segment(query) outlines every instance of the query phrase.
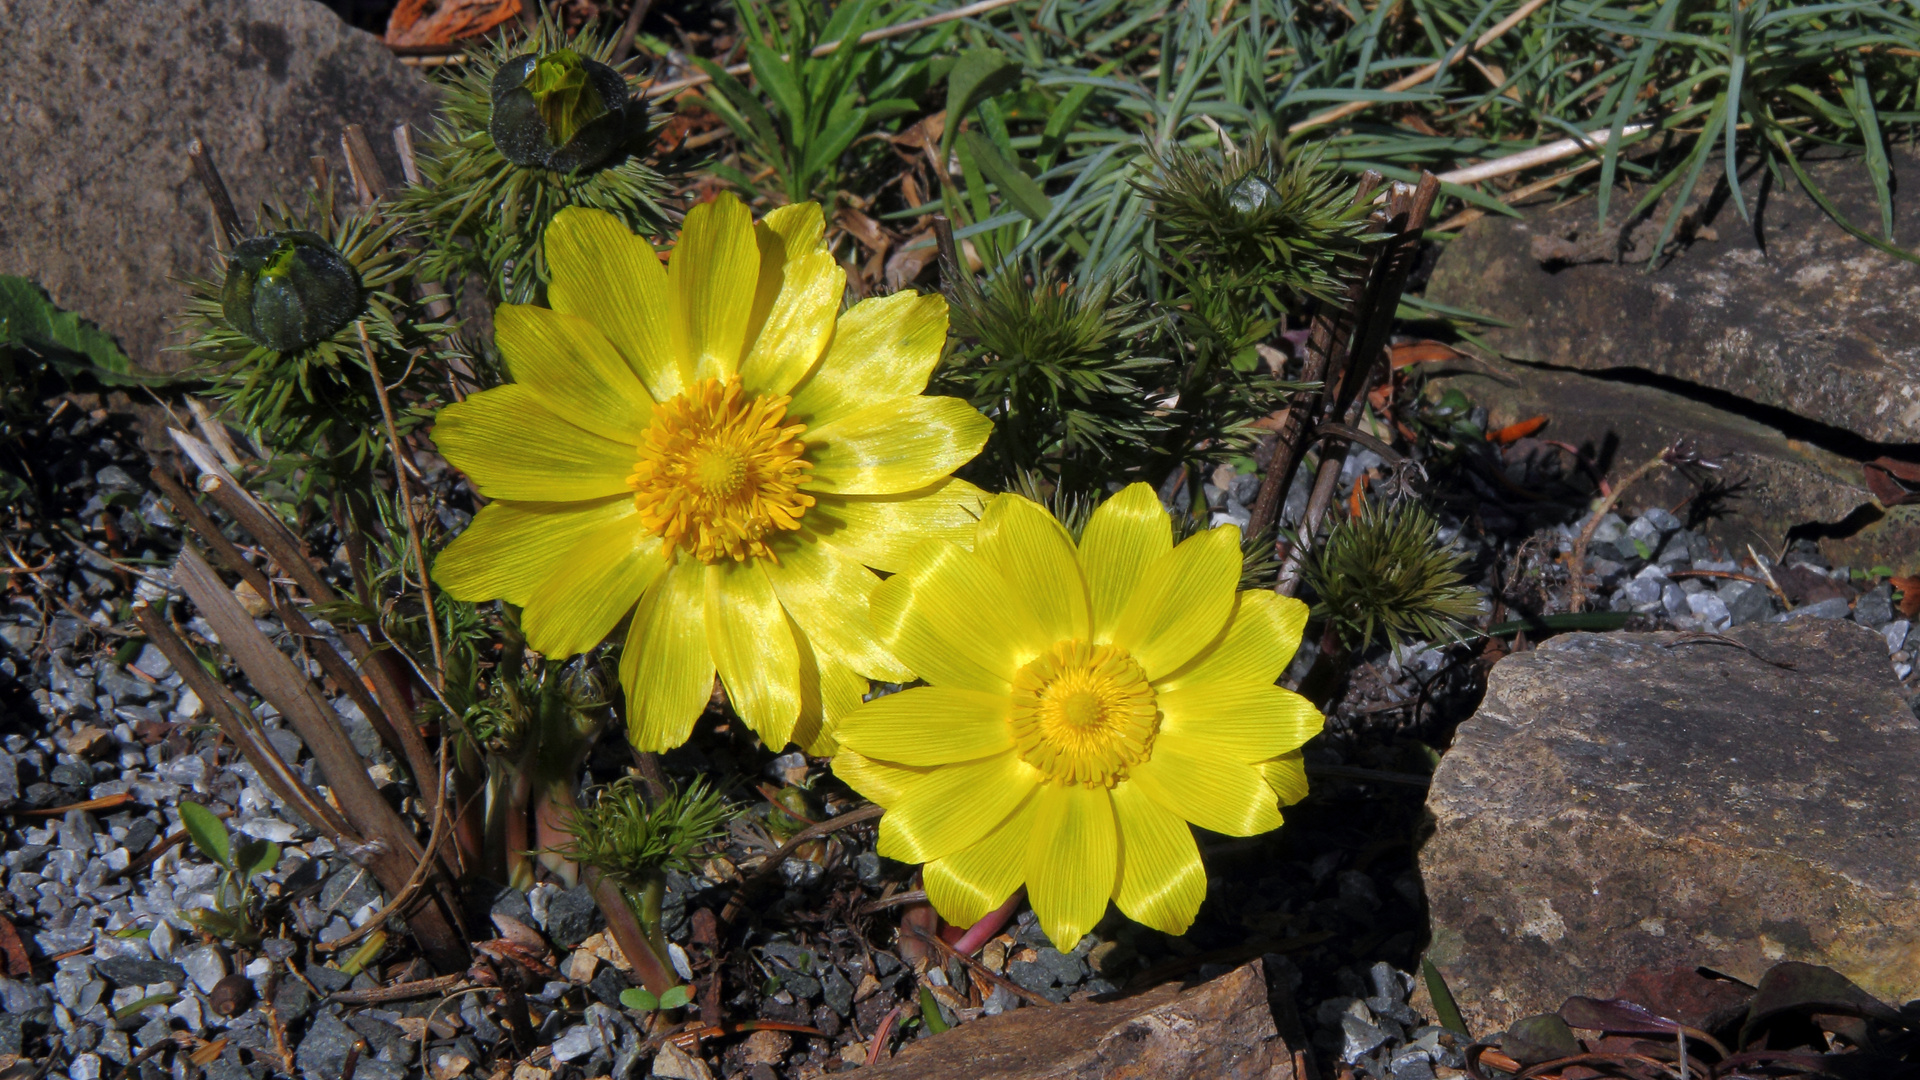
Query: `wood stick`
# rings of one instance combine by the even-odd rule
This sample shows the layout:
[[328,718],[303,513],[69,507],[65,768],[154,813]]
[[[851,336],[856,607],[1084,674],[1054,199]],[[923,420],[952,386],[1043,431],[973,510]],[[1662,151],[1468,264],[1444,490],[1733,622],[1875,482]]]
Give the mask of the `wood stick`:
[[401,501],[401,508],[414,558],[434,662],[434,680],[439,689],[445,688],[445,662],[437,612],[433,603],[429,570],[417,523],[406,473],[411,463],[404,458],[405,450],[396,428],[387,390],[363,321],[357,321],[356,326],[363,354],[381,409],[393,459],[396,491]]
[[357,124],[349,124],[342,134],[342,146],[358,201],[363,205],[368,205],[385,197],[389,188],[387,179],[374,154],[363,127]]
[[225,240],[225,247],[229,249],[238,244],[244,236],[239,216],[232,201],[230,193],[219,173],[203,140],[196,136],[190,144],[189,157],[198,180],[209,199]]

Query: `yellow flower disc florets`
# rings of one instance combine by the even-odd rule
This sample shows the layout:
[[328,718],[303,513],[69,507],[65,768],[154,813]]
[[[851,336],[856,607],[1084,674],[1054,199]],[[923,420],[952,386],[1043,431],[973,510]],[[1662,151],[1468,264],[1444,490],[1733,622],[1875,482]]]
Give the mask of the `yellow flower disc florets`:
[[1016,750],[1022,759],[1053,782],[1109,787],[1126,778],[1126,768],[1147,758],[1158,721],[1158,705],[1144,670],[1126,651],[1110,646],[1063,640],[1021,669],[1013,679],[1012,727]]
[[798,490],[812,464],[801,457],[803,424],[784,424],[789,397],[756,397],[744,394],[739,378],[706,379],[656,408],[639,448],[639,460],[629,481],[643,526],[665,539],[662,551],[669,556],[680,547],[704,562],[772,556],[765,539],[778,531],[795,529],[815,498]]

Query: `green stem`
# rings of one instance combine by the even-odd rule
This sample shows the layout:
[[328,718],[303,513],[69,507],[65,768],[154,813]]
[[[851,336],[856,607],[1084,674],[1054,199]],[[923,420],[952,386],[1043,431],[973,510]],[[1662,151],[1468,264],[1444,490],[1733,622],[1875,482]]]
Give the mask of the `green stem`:
[[646,989],[657,996],[678,985],[678,978],[665,960],[665,946],[655,949],[619,886],[593,867],[582,867],[584,879],[608,923],[608,928]]
[[645,883],[640,890],[638,916],[649,941],[660,956],[667,955],[667,946],[662,919],[662,910],[665,886],[665,874],[656,870],[649,873]]

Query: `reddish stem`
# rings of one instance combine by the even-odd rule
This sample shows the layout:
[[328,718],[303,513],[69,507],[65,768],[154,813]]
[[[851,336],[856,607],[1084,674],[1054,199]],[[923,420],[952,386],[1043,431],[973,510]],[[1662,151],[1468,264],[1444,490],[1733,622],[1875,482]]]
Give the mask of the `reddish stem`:
[[678,984],[678,979],[663,957],[655,953],[620,888],[591,866],[583,868],[583,876],[606,920],[610,931],[645,988],[659,996]]
[[970,927],[953,944],[954,951],[964,956],[969,956],[978,951],[1002,930],[1015,913],[1024,897],[1024,887],[1015,891],[1006,902]]

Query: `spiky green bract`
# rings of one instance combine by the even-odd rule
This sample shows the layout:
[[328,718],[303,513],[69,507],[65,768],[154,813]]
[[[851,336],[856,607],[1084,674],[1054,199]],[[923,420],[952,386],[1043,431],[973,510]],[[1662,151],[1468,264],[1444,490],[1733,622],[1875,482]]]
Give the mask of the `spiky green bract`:
[[1169,361],[1141,352],[1159,340],[1162,320],[1120,289],[1127,271],[1087,282],[1067,282],[1050,270],[1025,271],[1017,265],[1002,270],[982,285],[963,278],[949,293],[951,331],[967,345],[942,368],[942,382],[996,422],[993,435],[972,469],[984,484],[1003,489],[1024,472],[1043,473],[1068,491],[1086,492],[1136,466],[1168,426],[1150,399]]
[[574,205],[611,212],[639,235],[663,235],[671,230],[664,204],[670,188],[661,175],[641,159],[645,138],[623,144],[619,153],[573,171],[514,164],[501,154],[489,129],[493,110],[492,82],[504,63],[565,49],[598,66],[610,62],[614,44],[588,29],[569,37],[550,13],[524,34],[502,36],[462,66],[443,89],[440,119],[432,137],[419,148],[423,184],[407,187],[396,203],[410,226],[429,241],[422,268],[433,279],[455,283],[471,272],[483,275],[491,298],[508,303],[536,303],[547,277],[543,241],[545,227],[560,210]]
[[1303,567],[1303,578],[1318,598],[1312,613],[1329,621],[1349,648],[1362,649],[1382,632],[1396,648],[1406,636],[1437,642],[1458,641],[1469,632],[1463,621],[1479,613],[1481,596],[1462,575],[1465,556],[1439,540],[1437,520],[1420,505],[1404,502],[1384,510],[1371,505],[1358,517],[1338,522]]
[[[183,349],[200,361],[195,373],[208,381],[207,395],[222,403],[221,414],[271,452],[271,478],[299,477],[298,499],[334,497],[329,483],[363,475],[386,449],[387,439],[378,396],[357,329],[363,324],[395,410],[396,427],[402,435],[431,419],[439,403],[427,381],[431,363],[449,350],[453,323],[429,319],[421,302],[401,299],[418,272],[408,251],[400,245],[401,225],[366,208],[337,216],[330,190],[313,193],[298,213],[278,205],[261,206],[254,231],[259,238],[304,234],[332,249],[358,277],[358,296],[339,308],[355,312],[343,322],[336,317],[306,326],[291,341],[332,324],[332,332],[301,348],[278,349],[258,342],[229,318],[224,277],[231,268],[249,265],[243,255],[255,241],[242,242],[220,280],[190,279],[184,317],[195,337]],[[275,239],[258,250],[277,251],[281,244]]]
[[690,870],[694,854],[717,837],[732,810],[724,798],[701,780],[668,792],[662,799],[649,800],[628,777],[599,790],[563,827],[574,840],[559,853],[575,863],[596,868],[629,893],[639,893],[663,870]]
[[1287,152],[1263,134],[1255,134],[1241,147],[1199,149],[1176,145],[1155,155],[1152,172],[1137,186],[1146,199],[1158,257],[1175,279],[1197,285],[1197,279],[1257,292],[1270,308],[1294,307],[1307,297],[1334,303],[1341,297],[1352,269],[1357,242],[1367,232],[1366,207],[1353,205],[1351,184],[1321,166],[1318,152]]

